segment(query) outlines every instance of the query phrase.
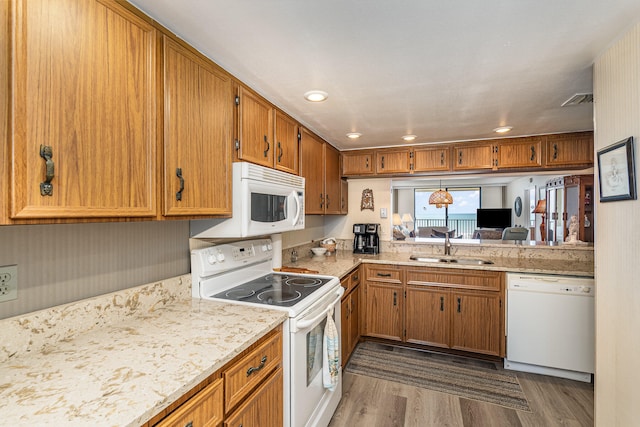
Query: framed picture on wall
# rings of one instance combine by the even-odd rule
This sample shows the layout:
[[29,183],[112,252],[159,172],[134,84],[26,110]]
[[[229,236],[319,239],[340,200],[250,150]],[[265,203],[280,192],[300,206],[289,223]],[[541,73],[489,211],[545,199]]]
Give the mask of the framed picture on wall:
[[636,190],[634,152],[634,145],[633,136],[601,149],[597,152],[598,162],[598,172],[600,195],[600,201],[605,202],[634,199],[637,199]]

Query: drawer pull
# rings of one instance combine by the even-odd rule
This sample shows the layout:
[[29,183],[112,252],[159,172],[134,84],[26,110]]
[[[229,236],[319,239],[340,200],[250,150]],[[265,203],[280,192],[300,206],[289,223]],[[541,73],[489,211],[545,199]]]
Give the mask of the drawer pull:
[[267,360],[267,356],[266,355],[262,357],[260,365],[257,367],[250,367],[247,371],[247,377],[251,375],[253,373],[259,371],[264,368],[265,365]]
[[377,273],[377,276],[380,277],[391,277],[391,273]]

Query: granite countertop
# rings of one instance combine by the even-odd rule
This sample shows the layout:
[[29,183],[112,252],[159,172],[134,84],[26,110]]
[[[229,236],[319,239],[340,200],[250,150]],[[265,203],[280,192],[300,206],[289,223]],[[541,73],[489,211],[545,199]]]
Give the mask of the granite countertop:
[[[439,263],[429,263],[409,260],[411,253],[403,252],[398,253],[386,252],[375,255],[356,254],[345,250],[338,250],[334,254],[301,258],[293,263],[283,259],[283,265],[304,268],[317,271],[321,274],[342,277],[361,263],[372,263],[429,267],[448,268],[477,269],[497,271],[544,274],[567,275],[573,276],[594,277],[594,266],[592,262],[569,258],[561,259],[543,259],[527,257],[516,257],[470,256],[463,255],[459,257],[488,259],[495,263],[487,265],[470,265]],[[424,256],[434,256],[428,254]]]
[[137,313],[124,320],[80,333],[70,339],[57,342],[40,351],[32,351],[11,357],[0,363],[0,412],[3,425],[138,426],[144,423],[208,377],[283,321],[286,316],[286,312],[187,298],[182,298],[163,306]]

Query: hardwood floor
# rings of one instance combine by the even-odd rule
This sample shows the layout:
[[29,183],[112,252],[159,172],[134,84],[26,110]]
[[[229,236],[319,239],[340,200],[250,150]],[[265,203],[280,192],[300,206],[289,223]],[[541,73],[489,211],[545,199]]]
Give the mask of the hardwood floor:
[[[481,402],[452,395],[365,376],[343,373],[343,397],[329,425],[331,427],[416,427],[439,426],[463,427],[488,426],[525,426],[529,427],[574,426],[593,426],[594,398],[593,384],[585,383],[548,376],[517,372],[517,376],[533,412],[519,411],[488,403]],[[499,363],[492,363],[498,369],[503,369]],[[482,360],[482,364],[490,363]],[[471,358],[469,363],[475,363]]]

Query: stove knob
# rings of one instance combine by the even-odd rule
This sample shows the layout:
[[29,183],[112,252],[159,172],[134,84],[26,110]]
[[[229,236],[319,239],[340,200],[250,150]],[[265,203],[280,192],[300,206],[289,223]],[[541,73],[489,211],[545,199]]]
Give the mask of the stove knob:
[[207,259],[208,263],[212,265],[216,263],[217,262],[216,258],[213,254],[209,254],[207,257]]
[[220,251],[219,250],[216,256],[218,262],[224,262],[225,258],[224,254]]
[[272,244],[268,243],[267,245],[267,249],[270,251],[273,249]]
[[267,245],[265,244],[264,244],[261,246],[262,252],[266,252],[268,249]]
[[591,292],[591,288],[589,287],[582,287],[582,289],[581,289],[583,293],[589,293]]

